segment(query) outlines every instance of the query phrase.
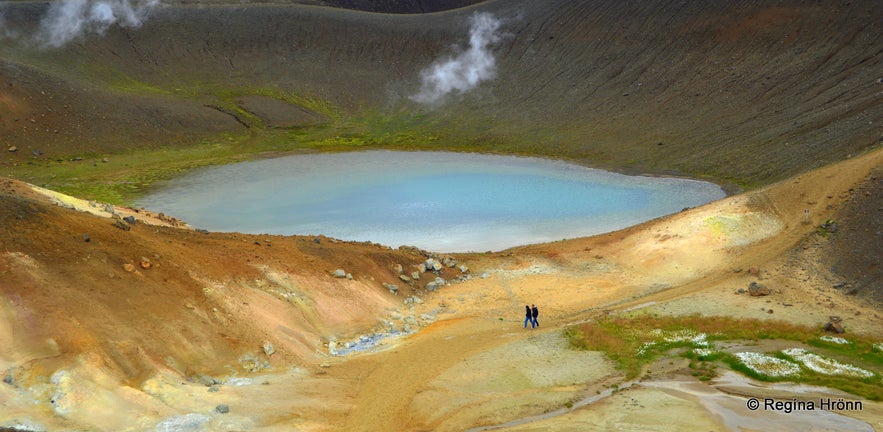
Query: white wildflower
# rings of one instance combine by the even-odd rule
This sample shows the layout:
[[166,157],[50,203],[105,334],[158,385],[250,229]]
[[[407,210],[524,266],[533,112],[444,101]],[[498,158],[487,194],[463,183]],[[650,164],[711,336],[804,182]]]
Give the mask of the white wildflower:
[[782,352],[800,362],[809,369],[818,373],[829,375],[837,375],[861,377],[873,377],[873,373],[855,366],[841,363],[835,360],[824,357],[799,348],[792,348],[782,351]]
[[685,330],[666,331],[659,329],[654,329],[649,333],[652,335],[659,338],[663,341],[669,343],[684,342],[703,347],[708,347],[709,343],[707,339],[707,334],[703,333],[698,333],[692,330]]
[[739,352],[735,354],[743,364],[759,374],[771,377],[791,376],[799,374],[800,370],[799,365],[789,361],[764,354],[753,352]]
[[841,337],[837,337],[826,335],[824,335],[820,337],[820,340],[827,342],[844,345],[842,344],[848,344],[851,342]]
[[701,358],[703,357],[707,357],[715,353],[716,351],[712,349],[708,348],[694,348],[693,352],[699,357]]
[[637,355],[640,356],[646,354],[649,349],[653,347],[656,343],[654,342],[645,342],[637,351]]

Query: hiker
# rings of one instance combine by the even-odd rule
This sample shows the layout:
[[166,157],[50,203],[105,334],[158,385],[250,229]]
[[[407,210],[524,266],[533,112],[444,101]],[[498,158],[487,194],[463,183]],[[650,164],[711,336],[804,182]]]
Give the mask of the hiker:
[[531,315],[532,317],[532,323],[531,321],[532,328],[540,326],[539,325],[537,318],[539,313],[537,308],[536,305],[532,305]]
[[532,314],[532,311],[530,307],[531,306],[526,305],[525,307],[526,309],[526,313],[524,323],[524,327],[525,329],[530,321],[531,324],[533,328]]

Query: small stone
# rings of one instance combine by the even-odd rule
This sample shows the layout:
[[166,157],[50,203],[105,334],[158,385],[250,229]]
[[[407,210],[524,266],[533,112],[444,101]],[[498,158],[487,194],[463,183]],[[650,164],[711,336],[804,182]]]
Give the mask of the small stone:
[[393,267],[393,271],[397,274],[402,274],[403,272],[403,266],[400,264],[395,264]]
[[388,289],[391,294],[397,295],[398,289],[399,289],[396,285],[385,283],[383,283],[382,286],[387,289]]
[[216,385],[213,385],[209,387],[207,391],[210,392],[218,392],[220,389],[220,387]]
[[346,273],[345,278],[349,280],[353,280],[353,278],[352,274],[348,273]]
[[416,272],[412,272],[411,277],[415,280],[419,280],[420,278],[420,272],[414,271]]
[[347,274],[347,273],[345,270],[341,269],[336,269],[332,274],[333,277],[338,278],[346,278]]
[[84,232],[83,237],[84,242],[90,242],[91,240],[91,238],[89,234]]
[[751,282],[748,288],[749,295],[756,297],[761,296],[766,296],[771,294],[771,290],[767,287],[765,285],[759,284],[756,282]]
[[135,221],[135,217],[130,215],[123,218],[124,221],[131,225],[134,225],[136,220]]
[[268,341],[264,341],[262,345],[263,352],[268,356],[274,355],[273,354],[277,351],[272,343]]
[[228,405],[224,404],[220,404],[215,408],[216,412],[223,414],[229,413],[230,411],[230,409]]
[[124,270],[130,273],[135,271],[135,267],[134,265],[130,263],[127,263],[123,265]]
[[152,263],[149,259],[145,257],[141,257],[140,262],[140,266],[141,268],[146,270],[152,268]]
[[131,227],[129,224],[124,221],[120,219],[115,219],[113,223],[114,226],[125,231],[130,231]]
[[411,282],[411,278],[403,274],[401,274],[400,276],[399,274],[399,279],[407,283]]
[[12,146],[8,148],[8,151],[11,152],[15,152],[19,149],[15,146]]
[[220,382],[211,376],[208,375],[204,375],[199,377],[199,382],[208,387],[214,386],[220,384]]

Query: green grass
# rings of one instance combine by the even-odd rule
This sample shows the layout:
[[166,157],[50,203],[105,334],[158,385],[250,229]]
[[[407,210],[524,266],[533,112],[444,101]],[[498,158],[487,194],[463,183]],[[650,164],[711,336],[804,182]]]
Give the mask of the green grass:
[[[603,351],[625,373],[626,379],[636,378],[648,364],[662,356],[671,355],[670,350],[681,349],[677,355],[690,359],[690,372],[700,380],[708,380],[716,375],[718,366],[723,365],[760,381],[792,381],[835,388],[874,400],[883,400],[883,386],[880,381],[883,368],[883,352],[874,349],[875,338],[855,334],[843,335],[852,343],[840,344],[821,340],[822,329],[775,321],[694,315],[679,317],[660,317],[644,315],[610,317],[568,328],[564,332],[572,348],[584,350]],[[708,343],[727,341],[788,340],[811,346],[815,353],[874,372],[874,377],[866,378],[824,375],[804,368],[798,377],[770,377],[759,373],[744,365],[732,354],[715,350],[707,355],[697,354],[692,348],[700,346],[689,341],[666,342],[659,336],[676,332],[705,333]],[[783,353],[772,353],[777,357],[787,359]]]

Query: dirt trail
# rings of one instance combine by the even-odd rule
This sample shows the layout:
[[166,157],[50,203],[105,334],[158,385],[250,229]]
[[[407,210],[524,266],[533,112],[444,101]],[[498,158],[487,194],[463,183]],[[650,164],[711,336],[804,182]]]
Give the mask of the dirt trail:
[[417,427],[429,427],[411,416],[409,406],[419,391],[442,372],[468,357],[500,343],[501,330],[499,326],[478,318],[465,318],[439,322],[425,329],[416,337],[389,351],[372,355],[366,355],[340,365],[340,369],[348,375],[358,374],[363,377],[357,383],[359,402],[349,416],[342,430],[363,431],[390,430],[432,430]]

